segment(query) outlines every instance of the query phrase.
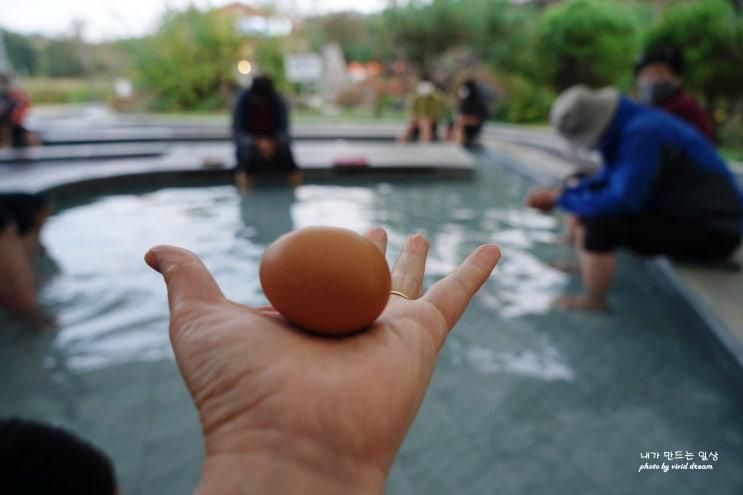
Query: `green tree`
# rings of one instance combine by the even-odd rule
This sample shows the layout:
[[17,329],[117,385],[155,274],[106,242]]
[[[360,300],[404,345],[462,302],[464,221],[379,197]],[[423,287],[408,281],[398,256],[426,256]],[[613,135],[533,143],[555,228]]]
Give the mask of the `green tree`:
[[43,72],[50,77],[76,77],[85,75],[86,69],[81,52],[81,45],[80,41],[70,38],[63,38],[49,40],[44,47],[42,52]]
[[254,59],[260,71],[270,76],[273,80],[277,89],[283,92],[290,90],[290,85],[285,76],[284,61],[285,54],[280,40],[273,38],[265,38],[257,40],[254,53]]
[[32,75],[36,73],[38,69],[38,55],[31,41],[25,36],[10,31],[2,30],[1,34],[3,38],[11,67],[16,71],[24,75]]
[[668,7],[659,23],[646,34],[644,42],[646,47],[662,44],[674,45],[682,50],[686,62],[685,83],[691,90],[701,93],[710,105],[720,98],[731,100],[740,100],[743,89],[743,19],[734,9],[729,2],[722,0],[697,0],[692,2],[674,4]]
[[133,44],[135,76],[138,84],[153,96],[153,107],[163,110],[209,110],[224,107],[231,98],[235,85],[235,67],[240,54],[241,41],[230,18],[213,13],[205,13],[193,8],[180,12],[171,12],[165,15],[156,34],[140,43]]
[[417,64],[421,69],[429,71],[434,68],[436,60],[447,50],[464,44],[471,39],[473,33],[468,25],[469,11],[466,2],[454,0],[433,0],[429,3],[423,3],[419,1],[412,1],[404,7],[388,8],[383,15],[386,27],[400,55],[404,55],[409,60]]
[[621,83],[627,84],[637,46],[638,34],[633,24],[631,16],[625,7],[612,0],[569,0],[546,9],[539,23],[537,49],[546,80],[553,88],[559,91],[577,83],[581,83],[596,87]]
[[535,79],[540,75],[539,64],[534,48],[536,41],[536,28],[539,18],[539,11],[530,5],[516,5],[508,0],[471,0],[467,5],[467,24],[470,28],[472,35],[471,49],[484,61],[497,72],[516,74]]

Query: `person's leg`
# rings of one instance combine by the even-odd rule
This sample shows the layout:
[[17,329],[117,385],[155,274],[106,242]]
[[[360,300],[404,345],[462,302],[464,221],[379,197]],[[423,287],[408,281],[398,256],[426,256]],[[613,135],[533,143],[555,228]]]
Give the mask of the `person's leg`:
[[607,307],[607,294],[614,276],[615,266],[615,254],[610,251],[591,251],[585,248],[585,228],[578,223],[575,233],[575,245],[578,255],[578,260],[583,286],[583,291],[580,295],[565,296],[557,300],[557,304],[564,309],[579,310],[606,311]]
[[562,239],[560,241],[561,244],[570,245],[574,245],[576,238],[576,232],[580,225],[579,221],[576,215],[570,213],[566,213],[564,217],[564,230]]
[[464,146],[470,146],[476,144],[477,141],[482,128],[482,123],[476,123],[464,124],[462,128],[461,143]]
[[257,166],[258,150],[253,140],[249,138],[242,138],[236,142],[236,153],[237,163],[235,171],[235,180],[236,186],[240,194],[245,194],[249,191],[253,184],[252,174],[254,173]]
[[293,187],[296,187],[302,184],[302,174],[295,161],[291,147],[289,142],[280,142],[277,147],[276,158],[276,165],[278,170],[286,171],[289,185]]
[[403,133],[399,138],[398,142],[409,142],[417,138],[419,128],[419,124],[417,118],[412,118],[409,122]]
[[419,124],[420,132],[420,142],[431,142],[433,138],[434,134],[434,122],[430,118],[420,119],[420,126]]
[[35,283],[31,262],[24,241],[18,234],[14,226],[8,225],[0,233],[0,307],[4,307],[11,312],[24,316],[30,316],[38,310],[37,305]]

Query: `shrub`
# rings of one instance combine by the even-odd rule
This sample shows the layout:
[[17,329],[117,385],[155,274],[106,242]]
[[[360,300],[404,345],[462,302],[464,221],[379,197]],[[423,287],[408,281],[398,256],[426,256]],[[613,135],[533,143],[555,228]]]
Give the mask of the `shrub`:
[[192,7],[185,11],[166,15],[157,33],[136,46],[134,50],[134,62],[136,81],[151,93],[153,107],[160,110],[213,110],[227,105],[236,86],[235,67],[240,51],[240,39],[230,19],[211,13],[203,13]]
[[670,5],[660,22],[645,35],[644,45],[648,47],[660,44],[672,44],[682,50],[686,63],[685,83],[688,88],[704,95],[710,107],[717,98],[740,99],[743,83],[743,18],[737,15],[729,2],[722,0],[699,0],[691,2]]
[[540,21],[537,34],[537,51],[548,83],[556,90],[560,91],[572,85],[580,83],[595,87],[616,84],[630,73],[637,45],[637,34],[628,11],[614,0],[569,0],[546,9]]

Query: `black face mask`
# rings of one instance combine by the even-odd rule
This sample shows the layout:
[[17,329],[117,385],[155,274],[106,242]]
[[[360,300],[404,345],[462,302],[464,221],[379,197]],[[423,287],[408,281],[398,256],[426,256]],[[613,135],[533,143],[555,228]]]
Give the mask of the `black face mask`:
[[676,95],[679,89],[679,85],[677,83],[669,81],[661,81],[654,83],[639,87],[639,100],[643,103],[651,105],[656,105],[661,104],[669,100]]

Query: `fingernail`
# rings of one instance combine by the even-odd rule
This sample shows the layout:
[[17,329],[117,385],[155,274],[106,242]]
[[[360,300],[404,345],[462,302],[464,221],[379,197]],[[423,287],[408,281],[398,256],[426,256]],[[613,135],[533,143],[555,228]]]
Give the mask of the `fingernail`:
[[487,244],[478,247],[472,254],[469,260],[485,270],[492,270],[499,259],[501,255],[500,249],[495,245],[491,244]]
[[366,233],[368,235],[376,234],[382,236],[386,238],[386,232],[382,227],[376,226],[367,230]]
[[428,249],[428,242],[426,238],[421,234],[417,233],[410,236],[407,243],[409,251],[424,251]]
[[156,253],[151,249],[145,253],[144,260],[148,266],[150,266],[154,270],[159,272],[159,264]]

